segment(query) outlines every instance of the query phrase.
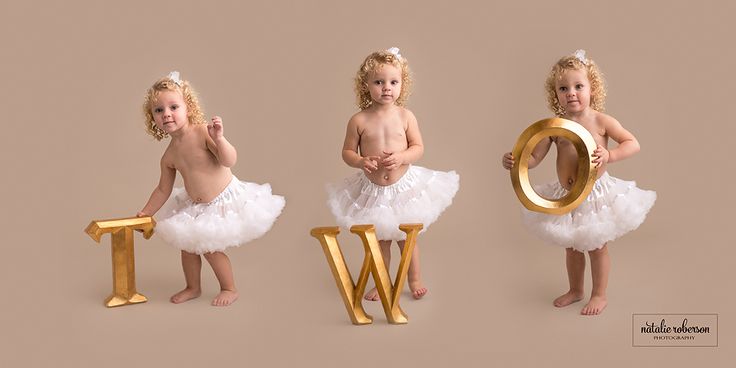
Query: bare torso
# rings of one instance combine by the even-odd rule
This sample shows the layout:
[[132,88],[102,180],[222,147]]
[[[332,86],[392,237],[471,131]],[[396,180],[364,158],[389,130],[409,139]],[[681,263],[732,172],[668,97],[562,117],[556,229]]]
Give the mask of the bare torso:
[[[577,178],[578,162],[578,155],[573,143],[566,139],[561,137],[551,137],[552,142],[556,143],[557,154],[556,165],[558,180],[563,187],[569,190],[574,184]],[[596,144],[608,149],[608,137],[604,126],[601,121],[601,113],[596,113],[586,119],[578,119],[581,121],[576,121],[590,132]],[[597,172],[597,178],[599,178],[607,171],[607,165],[602,165]]]
[[182,176],[186,192],[195,202],[204,203],[212,201],[225,189],[232,179],[232,174],[230,168],[221,165],[214,154],[209,150],[207,144],[208,134],[206,125],[193,125],[186,133],[176,139],[172,139],[163,157],[164,164],[178,171]]
[[[372,112],[363,111],[359,117],[358,132],[360,137],[359,142],[359,152],[361,156],[378,156],[383,157],[387,156],[385,152],[401,152],[408,148],[407,132],[407,117],[404,109],[399,109],[399,114],[383,114]],[[370,173],[366,173],[367,177],[375,184],[384,186],[394,184],[405,174],[410,165],[406,164],[392,170],[387,170],[384,166],[379,164],[377,170]]]

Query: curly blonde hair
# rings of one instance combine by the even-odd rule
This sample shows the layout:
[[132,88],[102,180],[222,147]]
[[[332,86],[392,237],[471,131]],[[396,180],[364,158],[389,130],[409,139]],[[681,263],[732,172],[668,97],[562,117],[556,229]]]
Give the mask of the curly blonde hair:
[[402,79],[402,85],[400,94],[395,103],[399,106],[405,106],[407,100],[411,92],[412,81],[408,61],[402,56],[400,57],[386,50],[371,53],[366,58],[361,65],[354,80],[355,84],[354,86],[357,98],[357,104],[360,109],[365,110],[373,104],[367,85],[369,76],[380,69],[384,65],[392,65],[396,67],[401,71]]
[[192,124],[202,124],[206,123],[205,118],[196,93],[187,81],[181,80],[178,85],[174,80],[169,77],[164,77],[155,82],[147,91],[142,108],[145,116],[145,127],[147,132],[159,141],[167,137],[168,134],[156,126],[154,120],[152,112],[153,105],[157,100],[160,94],[164,92],[171,91],[177,92],[181,94],[186,104],[189,122]]
[[564,116],[565,110],[558,101],[555,86],[557,81],[561,79],[564,72],[568,70],[585,70],[590,83],[591,91],[590,107],[599,112],[604,112],[606,92],[605,84],[602,73],[594,61],[589,58],[584,58],[585,62],[581,60],[574,54],[561,58],[552,68],[545,82],[545,87],[548,106],[558,117]]

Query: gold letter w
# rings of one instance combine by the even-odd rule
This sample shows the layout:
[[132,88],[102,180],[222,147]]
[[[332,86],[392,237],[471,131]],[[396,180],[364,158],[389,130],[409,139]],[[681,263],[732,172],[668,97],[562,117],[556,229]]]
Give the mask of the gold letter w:
[[365,255],[357,284],[354,283],[337,240],[338,227],[321,227],[312,229],[310,234],[319,240],[321,244],[346,308],[353,324],[359,325],[372,323],[372,317],[365,313],[362,304],[362,297],[368,281],[369,273],[373,276],[388,322],[394,324],[404,324],[408,322],[407,316],[400,308],[399,301],[415,245],[418,232],[423,228],[423,224],[402,224],[398,227],[407,235],[395,281],[392,287],[388,269],[384,263],[373,225],[356,225],[351,227],[350,231],[360,236],[364,246]]

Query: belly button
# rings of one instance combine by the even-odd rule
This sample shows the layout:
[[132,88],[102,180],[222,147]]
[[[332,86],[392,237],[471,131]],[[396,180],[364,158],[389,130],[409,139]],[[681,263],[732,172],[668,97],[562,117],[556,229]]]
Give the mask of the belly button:
[[203,200],[201,198],[197,198],[197,202],[201,202]]
[[571,177],[569,180],[568,178],[568,184],[571,185],[572,185],[574,181],[573,180]]
[[383,178],[386,180],[390,179],[389,178],[388,174],[387,176],[386,174]]

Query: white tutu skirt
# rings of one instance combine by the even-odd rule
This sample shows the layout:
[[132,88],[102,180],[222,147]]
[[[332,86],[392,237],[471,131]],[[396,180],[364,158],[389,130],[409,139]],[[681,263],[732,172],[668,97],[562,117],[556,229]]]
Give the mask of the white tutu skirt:
[[286,204],[284,197],[272,194],[270,185],[239,181],[234,175],[232,181],[214,200],[208,203],[195,203],[183,188],[175,188],[171,196],[159,212],[155,231],[166,242],[177,248],[190,253],[201,254],[225,250],[227,248],[240,245],[262,236],[270,229]]
[[406,240],[406,234],[397,226],[407,223],[422,223],[424,232],[451,203],[459,187],[459,177],[454,171],[446,172],[436,171],[417,166],[411,166],[397,183],[386,186],[377,185],[370,181],[362,171],[347,178],[340,184],[328,185],[328,204],[339,225],[346,229],[357,224],[374,224],[378,240]]
[[[596,182],[590,194],[579,206],[569,213],[561,215],[555,215],[533,212],[523,208],[522,211],[524,223],[529,230],[544,240],[566,248],[572,248],[579,251],[588,251],[601,248],[607,243],[637,228],[643,221],[656,200],[656,192],[648,190],[639,189],[634,181],[626,181],[610,176],[606,171]],[[556,199],[564,196],[569,192],[556,182],[535,186],[535,191],[543,197]]]

